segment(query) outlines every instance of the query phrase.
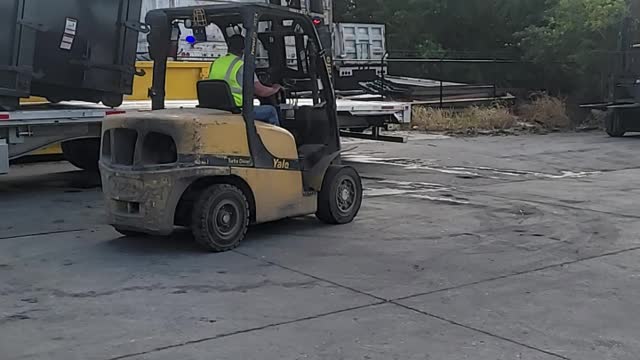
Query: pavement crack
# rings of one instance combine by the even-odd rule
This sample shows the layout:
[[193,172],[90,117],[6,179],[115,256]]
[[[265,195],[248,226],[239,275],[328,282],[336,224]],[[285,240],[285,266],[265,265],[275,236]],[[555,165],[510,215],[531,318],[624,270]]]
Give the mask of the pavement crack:
[[[584,211],[601,214],[608,215],[617,216],[625,218],[636,219],[640,219],[640,216],[636,215],[624,214],[606,211],[591,209],[585,207],[581,207],[575,206],[568,204],[561,204],[553,202],[532,200],[528,199],[521,199],[513,198],[505,196],[497,195],[481,190],[481,191],[485,196],[503,200],[516,201],[533,204],[564,208],[567,209]],[[477,193],[477,189],[472,190]]]
[[370,304],[362,305],[334,311],[287,321],[279,322],[266,325],[217,335],[173,344],[155,348],[145,351],[123,355],[107,359],[108,360],[117,360],[128,359],[149,354],[196,344],[198,344],[238,335],[264,330],[271,328],[293,324],[300,322],[318,319],[324,317],[368,308],[384,304],[385,302],[378,302]]
[[434,314],[424,311],[393,301],[390,302],[390,303],[410,311],[418,313],[450,324],[459,327],[486,335],[494,338],[520,346],[564,360],[571,360],[571,359],[562,355],[546,350],[515,340],[503,336],[478,328],[463,324],[459,322]]
[[547,270],[555,268],[559,268],[575,264],[586,261],[589,261],[601,258],[619,255],[624,253],[636,251],[640,251],[640,246],[624,249],[606,253],[587,257],[579,258],[578,259],[540,267],[528,270],[521,271],[485,279],[473,282],[458,285],[426,292],[389,300],[389,302],[393,303],[397,301],[402,301],[433,294],[455,290],[468,287],[486,283],[510,278]]
[[26,234],[14,235],[10,236],[0,237],[0,240],[4,240],[17,239],[29,237],[34,237],[50,235],[63,234],[86,231],[89,229],[72,229],[70,230],[63,230],[55,231],[43,232]]
[[222,286],[200,285],[194,285],[178,286],[170,288],[175,290],[174,293],[191,292],[201,293],[222,292],[220,293],[229,292],[246,292],[267,286],[273,286],[287,288],[293,288],[308,287],[317,285],[317,281],[284,282],[284,283],[275,282],[270,280],[264,280],[259,282],[251,284],[236,286]]
[[[279,264],[269,260],[263,259],[243,253],[237,250],[233,251],[239,254],[283,269],[289,271],[321,281],[326,282],[338,287],[379,300],[377,303],[367,306],[359,307],[359,309],[385,304],[391,304],[405,309],[414,312],[446,322],[452,325],[464,328],[468,330],[476,332],[539,352],[565,360],[572,360],[567,357],[514,340],[477,328],[472,327],[443,317],[425,312],[403,304],[398,302],[403,300],[419,296],[417,295],[391,300],[387,299],[329,280]],[[562,266],[565,264],[559,264],[546,267],[547,268]],[[498,278],[506,278],[510,276],[514,276],[514,274],[509,274]],[[535,269],[524,273],[536,271],[540,271],[540,269]],[[486,281],[497,280],[495,279],[481,281],[476,283],[481,283]],[[614,254],[599,255],[601,257]],[[446,291],[443,289],[434,292]],[[625,251],[631,251],[634,249],[628,249]],[[109,360],[119,360],[119,358]],[[460,286],[468,286],[468,284]],[[640,246],[635,249],[640,249]]]
[[233,251],[238,254],[264,263],[273,266],[307,277],[311,278],[315,280],[327,283],[350,291],[356,293],[367,296],[380,301],[388,302],[388,300],[370,293],[365,292],[352,287],[347,286],[334,281],[330,280],[311,274],[302,271],[262,258],[251,255],[238,250]]
[[45,291],[49,292],[53,296],[63,298],[74,298],[78,299],[91,298],[95,298],[113,295],[122,293],[140,291],[148,291],[168,289],[165,286],[157,285],[141,286],[135,286],[111,290],[99,292],[95,291],[77,292],[69,292],[57,289],[49,290],[43,289],[39,289],[39,291]]
[[9,315],[2,317],[0,317],[0,326],[9,323],[21,321],[30,320],[34,318],[29,314],[31,314],[44,311],[41,309],[31,309],[33,310],[28,310]]
[[[626,252],[639,251],[640,246],[634,247],[587,257],[580,258],[575,260],[549,265],[533,269],[517,272],[469,283],[436,290],[419,294],[412,295],[394,299],[387,299],[326,279],[261,258],[250,255],[237,250],[234,251],[241,255],[305,276],[360,294],[371,297],[380,301],[370,306],[386,304],[390,304],[433,318],[446,322],[452,325],[464,328],[468,330],[473,331],[504,341],[555,357],[559,359],[568,360],[572,360],[562,355],[546,350],[512,339],[478,328],[473,327],[441,316],[423,311],[401,303],[399,302],[422,296],[459,289],[484,283],[533,273],[555,268],[559,268],[582,262],[611,256],[615,256]],[[364,306],[357,309],[367,308],[368,306]]]
[[69,292],[56,289],[37,289],[37,291],[41,291],[49,293],[53,296],[61,298],[73,298],[77,299],[94,298],[109,296],[130,292],[166,290],[170,290],[172,294],[198,293],[203,294],[215,292],[221,293],[234,292],[244,293],[256,289],[267,286],[273,286],[287,288],[291,288],[308,287],[317,285],[317,280],[310,281],[290,282],[281,283],[268,280],[265,280],[255,283],[238,286],[230,286],[201,284],[170,286],[166,286],[159,284],[144,286],[134,286],[104,291]]

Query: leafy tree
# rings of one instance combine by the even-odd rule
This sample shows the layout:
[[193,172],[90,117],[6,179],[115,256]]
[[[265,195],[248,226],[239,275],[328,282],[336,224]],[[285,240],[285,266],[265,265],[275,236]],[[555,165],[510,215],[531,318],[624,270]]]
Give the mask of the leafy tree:
[[545,5],[549,0],[335,0],[336,21],[345,22],[369,22],[386,23],[388,31],[389,45],[391,50],[417,51],[424,47],[431,49],[440,47],[450,51],[474,51],[488,54],[500,50],[513,50],[516,40],[513,35],[543,17]]
[[534,65],[528,65],[532,74],[542,68],[546,78],[555,81],[543,85],[567,92],[585,88],[596,89],[597,75],[607,68],[608,52],[616,49],[623,19],[629,13],[627,1],[636,4],[639,0],[334,0],[336,21],[349,22],[368,22],[383,23],[387,25],[388,48],[393,52],[421,56],[436,56],[488,58],[496,57],[525,60]]
[[[546,12],[543,23],[529,26],[522,31],[516,34],[521,40],[520,47],[524,50],[525,58],[543,66],[555,77],[565,82],[556,87],[566,91],[574,88],[589,89],[588,85],[599,82],[598,75],[607,70],[607,65],[611,58],[611,54],[619,48],[619,34],[625,17],[628,13],[628,7],[625,0],[558,0],[556,4]],[[596,93],[584,93],[587,97],[599,95]]]

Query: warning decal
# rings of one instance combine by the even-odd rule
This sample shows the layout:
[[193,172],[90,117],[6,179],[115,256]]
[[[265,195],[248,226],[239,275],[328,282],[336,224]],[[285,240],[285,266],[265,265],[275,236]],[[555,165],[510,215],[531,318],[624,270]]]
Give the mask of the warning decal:
[[64,50],[71,50],[74,42],[77,30],[78,20],[71,18],[66,18],[65,29],[63,36],[61,41],[60,48]]

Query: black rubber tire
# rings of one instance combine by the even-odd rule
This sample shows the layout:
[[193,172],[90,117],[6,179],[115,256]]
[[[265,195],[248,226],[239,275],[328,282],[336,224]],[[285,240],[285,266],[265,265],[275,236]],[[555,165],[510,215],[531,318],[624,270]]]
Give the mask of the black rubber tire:
[[0,110],[5,111],[14,111],[20,108],[20,99],[15,97],[7,96],[0,96]]
[[108,93],[103,95],[101,101],[105,106],[113,108],[116,108],[122,105],[123,101],[123,95],[119,94],[112,93]]
[[79,168],[91,172],[96,172],[99,170],[100,142],[100,138],[89,138],[85,139],[80,139],[63,142],[61,146],[64,155],[67,161]]
[[134,231],[123,229],[116,227],[114,227],[115,230],[122,235],[126,237],[144,237],[148,236],[148,234],[136,231]]
[[[206,250],[214,252],[225,252],[236,248],[245,237],[250,221],[250,209],[248,200],[244,193],[238,188],[232,185],[226,184],[217,184],[208,188],[201,193],[197,202],[195,203],[192,214],[192,224],[191,229],[197,243],[204,247]],[[232,222],[232,228],[225,234],[218,221],[226,221],[219,216],[229,215],[232,218],[227,222]],[[232,210],[230,213],[225,210]]]
[[[331,165],[325,175],[321,191],[318,196],[318,208],[315,216],[324,223],[337,225],[351,223],[359,212],[362,203],[363,193],[361,178],[354,168],[346,166],[341,166]],[[338,198],[342,189],[341,187],[344,181],[350,182],[353,187],[353,195],[352,205],[345,209],[341,209]]]
[[626,134],[626,129],[624,129],[622,114],[620,111],[613,111],[605,116],[605,128],[608,135],[615,138],[622,137]]
[[47,97],[46,99],[49,103],[54,104],[61,103],[59,102],[65,101],[61,98],[53,97]]

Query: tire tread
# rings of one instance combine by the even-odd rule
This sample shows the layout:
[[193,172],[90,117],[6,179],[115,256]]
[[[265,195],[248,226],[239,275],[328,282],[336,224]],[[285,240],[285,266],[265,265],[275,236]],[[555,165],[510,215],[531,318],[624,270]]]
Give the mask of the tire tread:
[[[215,184],[203,191],[194,206],[192,225],[191,229],[194,236],[195,241],[200,245],[206,249],[213,252],[223,252],[232,250],[238,247],[245,236],[248,230],[250,215],[250,209],[248,200],[244,192],[235,186],[228,184]],[[207,228],[208,226],[207,211],[203,211],[210,207],[209,201],[226,192],[233,192],[242,197],[246,212],[246,217],[242,232],[239,236],[239,240],[229,246],[220,246],[210,241]]]
[[[351,167],[332,165],[327,170],[323,183],[322,188],[318,196],[318,206],[316,214],[316,217],[323,222],[328,224],[335,225],[345,224],[351,222],[355,217],[359,211],[362,200],[362,188],[361,179],[357,172]],[[345,218],[339,217],[339,215],[335,214],[332,208],[332,204],[334,197],[334,181],[339,175],[343,171],[353,172],[351,174],[356,182],[359,192],[359,203],[352,216]]]

